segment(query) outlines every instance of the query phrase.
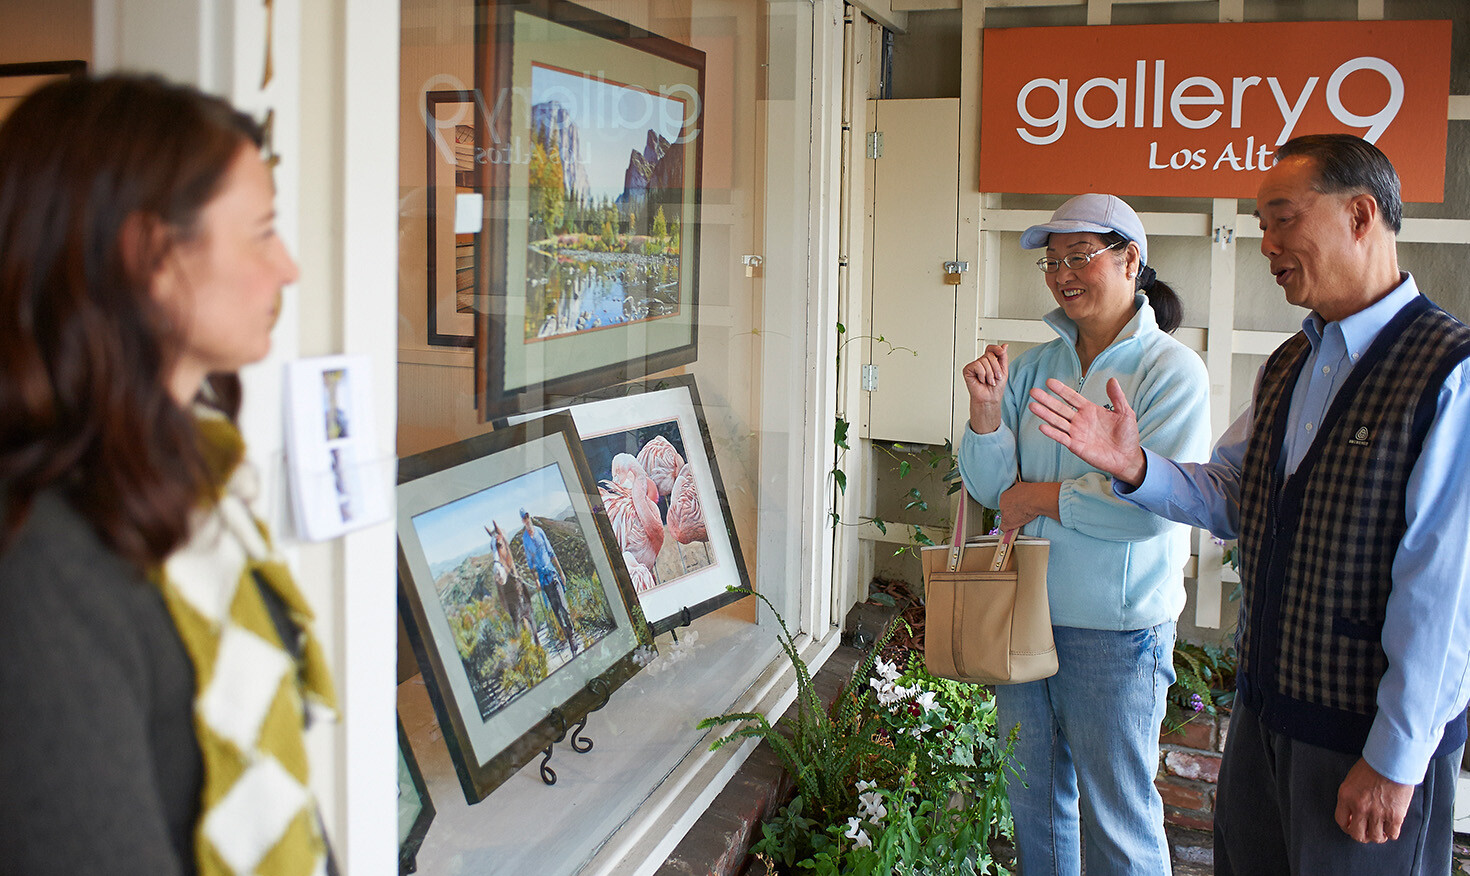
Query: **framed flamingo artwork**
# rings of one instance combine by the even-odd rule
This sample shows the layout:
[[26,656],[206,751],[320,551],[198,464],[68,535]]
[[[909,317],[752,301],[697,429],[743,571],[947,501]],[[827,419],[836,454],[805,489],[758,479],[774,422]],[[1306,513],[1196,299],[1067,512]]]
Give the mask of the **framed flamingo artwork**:
[[477,803],[635,673],[652,640],[586,460],[571,417],[560,415],[497,431],[401,460],[398,493],[400,611],[468,803]]
[[613,530],[619,559],[627,571],[655,635],[740,598],[727,588],[749,586],[749,580],[693,376],[682,375],[612,387],[597,393],[600,397],[565,408],[577,425],[586,458]]

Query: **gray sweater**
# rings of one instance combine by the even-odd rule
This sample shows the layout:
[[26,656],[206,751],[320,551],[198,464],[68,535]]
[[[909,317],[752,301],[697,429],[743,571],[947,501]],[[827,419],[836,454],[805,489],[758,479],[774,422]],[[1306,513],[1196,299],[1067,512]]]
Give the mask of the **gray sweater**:
[[91,874],[169,876],[194,872],[192,833],[197,820],[202,766],[192,724],[194,671],[158,591],[137,570],[112,552],[63,498],[51,494],[39,496],[23,529],[0,557],[0,807],[0,874],[35,876]]

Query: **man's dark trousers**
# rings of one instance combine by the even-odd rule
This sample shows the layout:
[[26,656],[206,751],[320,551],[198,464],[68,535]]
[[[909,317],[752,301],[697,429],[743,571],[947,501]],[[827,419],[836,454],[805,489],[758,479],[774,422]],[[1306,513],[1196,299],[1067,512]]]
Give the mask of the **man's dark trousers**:
[[1448,876],[1451,867],[1454,793],[1461,760],[1461,748],[1430,760],[1423,783],[1416,787],[1398,840],[1380,844],[1356,842],[1335,823],[1338,788],[1361,755],[1343,753],[1303,743],[1266,728],[1255,711],[1237,702],[1232,714],[1217,795],[1214,856],[1216,876]]

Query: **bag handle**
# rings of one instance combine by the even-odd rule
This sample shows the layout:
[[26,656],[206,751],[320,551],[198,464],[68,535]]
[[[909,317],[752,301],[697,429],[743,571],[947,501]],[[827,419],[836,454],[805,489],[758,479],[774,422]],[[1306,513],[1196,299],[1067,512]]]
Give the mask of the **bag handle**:
[[963,555],[965,540],[965,519],[966,507],[969,503],[970,499],[967,489],[961,480],[961,497],[956,515],[953,534],[948,555],[948,571],[952,573],[958,570]]
[[1018,528],[1009,530],[1004,530],[998,543],[992,563],[991,571],[1009,571],[1013,554],[1012,548],[1019,532]]
[[[972,501],[961,479],[961,497],[956,515],[953,534],[949,548],[947,568],[949,572],[956,572],[961,564],[965,548],[966,535],[965,522],[967,505]],[[1013,555],[1012,546],[1019,533],[1018,529],[1004,530],[997,545],[991,571],[1006,571],[1010,569]]]

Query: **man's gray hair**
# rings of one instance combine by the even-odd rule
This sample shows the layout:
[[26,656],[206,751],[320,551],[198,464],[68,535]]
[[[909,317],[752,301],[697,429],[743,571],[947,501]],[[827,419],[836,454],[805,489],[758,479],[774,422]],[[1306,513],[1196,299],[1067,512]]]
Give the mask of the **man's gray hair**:
[[1402,206],[1399,177],[1386,155],[1374,145],[1359,137],[1347,134],[1316,134],[1296,137],[1281,145],[1274,154],[1277,161],[1291,157],[1308,157],[1316,163],[1315,190],[1328,194],[1356,193],[1367,192],[1375,199],[1385,224],[1396,234],[1400,233],[1402,221]]

